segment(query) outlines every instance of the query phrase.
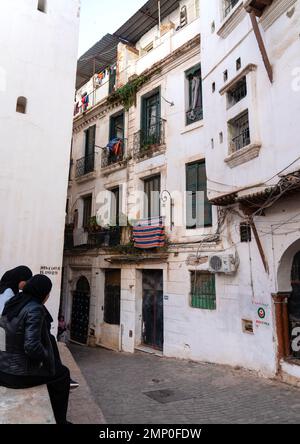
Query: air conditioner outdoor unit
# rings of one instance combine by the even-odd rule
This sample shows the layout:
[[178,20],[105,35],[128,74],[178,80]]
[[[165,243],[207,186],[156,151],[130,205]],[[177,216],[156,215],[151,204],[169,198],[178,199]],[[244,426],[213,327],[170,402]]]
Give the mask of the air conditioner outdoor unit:
[[220,273],[231,274],[235,272],[236,272],[237,266],[236,261],[234,255],[214,255],[209,258],[209,271],[213,273]]

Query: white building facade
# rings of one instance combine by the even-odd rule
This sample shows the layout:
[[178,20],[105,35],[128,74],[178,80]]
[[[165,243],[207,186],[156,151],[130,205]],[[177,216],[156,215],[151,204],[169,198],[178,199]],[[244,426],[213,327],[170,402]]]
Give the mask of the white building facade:
[[[282,177],[298,170],[299,144],[296,121],[299,109],[299,34],[299,1],[188,1],[161,2],[160,26],[145,22],[145,12],[160,20],[156,2],[150,1],[112,36],[107,36],[83,57],[91,61],[87,67],[79,60],[73,139],[71,179],[69,183],[68,214],[64,268],[64,312],[71,325],[71,339],[77,342],[95,344],[131,353],[138,349],[157,351],[167,356],[246,367],[269,377],[284,371],[297,377],[296,353],[288,349],[291,344],[287,296],[291,295],[291,276],[298,266],[292,263],[298,250],[297,200],[296,189],[297,175]],[[163,217],[168,243],[162,248],[140,250],[132,245],[132,229],[122,227],[127,217],[137,225],[142,220]],[[101,49],[106,55],[111,51],[110,67],[101,62]],[[116,151],[110,152],[111,140],[123,141]],[[107,228],[111,219],[118,222],[120,229]],[[97,229],[96,218],[106,229]],[[140,193],[145,193],[149,198],[146,202]],[[93,79],[86,83],[84,75]]]
[[67,175],[72,131],[72,120],[70,116],[73,104],[79,28],[79,0],[2,0],[0,8],[0,43],[1,51],[0,74],[0,133],[1,139],[0,160],[1,164],[0,185],[1,218],[0,231],[1,246],[0,255],[0,268],[2,273],[8,269],[22,264],[27,265],[36,273],[47,273],[54,283],[49,306],[54,318],[57,319],[60,297],[64,226],[65,222],[65,202],[68,179]]

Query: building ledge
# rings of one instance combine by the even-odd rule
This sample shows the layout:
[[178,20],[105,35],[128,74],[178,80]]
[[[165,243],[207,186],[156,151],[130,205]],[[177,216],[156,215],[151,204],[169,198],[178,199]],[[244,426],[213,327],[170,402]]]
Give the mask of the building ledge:
[[251,144],[233,153],[224,160],[228,165],[230,168],[234,168],[240,165],[248,162],[258,157],[261,149],[261,144]]
[[97,175],[95,171],[92,172],[87,174],[83,176],[77,177],[76,180],[77,183],[84,183],[88,181],[93,180],[95,179]]
[[101,168],[101,171],[104,176],[109,175],[115,172],[125,168],[127,167],[127,159],[121,161]]
[[232,89],[234,85],[238,82],[245,76],[250,72],[254,71],[257,69],[257,65],[253,64],[248,64],[243,70],[225,85],[220,89],[219,93],[222,95],[223,95]]
[[229,15],[225,18],[217,32],[217,35],[225,39],[244,18],[247,14],[245,8],[244,10],[243,1],[235,6]]
[[158,146],[153,146],[152,148],[146,149],[148,150],[143,153],[144,152],[139,152],[134,155],[136,162],[141,162],[159,155],[165,154],[166,150],[166,144]]
[[260,21],[265,32],[283,13],[284,13],[295,4],[297,0],[274,0],[272,4],[266,9],[261,18]]
[[149,261],[153,262],[154,261],[162,262],[167,261],[168,257],[169,257],[169,253],[164,252],[158,253],[145,253],[141,252],[141,254],[120,255],[116,255],[105,258],[105,261],[111,263],[139,263]]
[[204,127],[204,120],[202,119],[198,121],[189,125],[185,125],[187,126],[181,131],[181,135],[185,134],[200,128]]

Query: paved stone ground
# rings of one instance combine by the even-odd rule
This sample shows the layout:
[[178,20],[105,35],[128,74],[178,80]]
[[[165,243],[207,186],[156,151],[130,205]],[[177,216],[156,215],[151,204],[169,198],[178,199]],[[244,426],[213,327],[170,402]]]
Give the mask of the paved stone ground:
[[69,401],[68,416],[68,420],[75,424],[104,424],[105,421],[101,410],[95,401],[91,393],[91,390],[74,359],[72,355],[65,344],[59,343],[60,354],[63,362],[69,369],[71,374],[72,379],[79,383],[79,388],[71,391]]
[[[252,373],[220,366],[163,358],[139,352],[133,355],[118,353],[99,348],[94,349],[71,345],[71,350],[85,377],[97,402],[101,408],[108,424],[164,424],[255,423],[300,423],[300,389],[258,377]],[[174,402],[160,403],[145,395],[144,393],[164,389],[172,390],[169,400]]]

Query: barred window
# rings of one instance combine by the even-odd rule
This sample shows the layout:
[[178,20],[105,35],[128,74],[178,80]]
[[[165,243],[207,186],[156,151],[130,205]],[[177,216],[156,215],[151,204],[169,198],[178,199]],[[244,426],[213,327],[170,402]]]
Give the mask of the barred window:
[[196,308],[210,310],[216,310],[216,294],[215,275],[207,272],[200,272],[196,271],[191,273],[191,307]]
[[241,242],[244,243],[251,242],[252,238],[251,226],[249,224],[245,223],[241,223],[240,226],[240,234]]

